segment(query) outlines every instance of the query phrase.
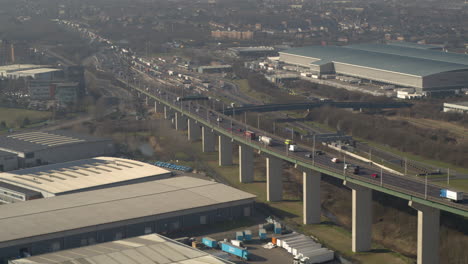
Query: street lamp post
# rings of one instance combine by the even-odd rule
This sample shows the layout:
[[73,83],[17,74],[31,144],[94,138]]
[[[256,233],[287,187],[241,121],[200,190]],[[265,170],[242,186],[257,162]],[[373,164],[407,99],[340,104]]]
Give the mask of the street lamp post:
[[313,159],[313,165],[315,165],[315,133],[313,136],[313,151],[312,155]]
[[448,168],[447,171],[447,186],[449,186],[450,182],[450,168]]
[[427,201],[427,176],[428,176],[426,172],[425,179],[425,198]]
[[380,185],[383,186],[383,169],[381,166],[380,179]]
[[257,117],[257,128],[260,129],[260,117],[259,119],[260,114],[258,112]]

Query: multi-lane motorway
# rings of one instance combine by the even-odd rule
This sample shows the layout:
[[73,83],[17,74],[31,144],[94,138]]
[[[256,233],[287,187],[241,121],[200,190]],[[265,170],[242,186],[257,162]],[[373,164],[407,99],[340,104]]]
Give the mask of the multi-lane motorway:
[[[435,186],[424,181],[414,179],[382,171],[377,167],[354,160],[348,156],[345,162],[359,165],[361,169],[358,175],[344,170],[344,162],[336,163],[331,161],[335,154],[326,153],[323,155],[316,155],[312,158],[305,157],[306,153],[314,154],[313,150],[309,147],[300,145],[298,151],[287,151],[285,143],[285,138],[270,134],[262,130],[249,126],[247,126],[243,123],[207,107],[193,102],[177,102],[177,95],[171,93],[154,87],[145,91],[140,89],[140,92],[144,93],[175,109],[182,112],[188,116],[207,123],[224,135],[232,137],[235,141],[245,142],[255,146],[259,149],[268,150],[277,154],[283,157],[287,157],[291,160],[303,162],[325,170],[334,175],[339,175],[343,178],[351,179],[355,179],[372,184],[374,186],[379,186],[426,200],[432,201],[453,208],[457,208],[462,210],[461,214],[467,215],[468,205],[465,200],[457,204],[439,197],[440,187]],[[247,129],[254,132],[258,135],[265,135],[274,138],[275,143],[271,146],[266,146],[260,142],[246,138],[243,133]],[[372,177],[371,174],[378,174],[376,178]],[[220,116],[223,120],[218,122]],[[138,89],[134,85],[133,88]]]

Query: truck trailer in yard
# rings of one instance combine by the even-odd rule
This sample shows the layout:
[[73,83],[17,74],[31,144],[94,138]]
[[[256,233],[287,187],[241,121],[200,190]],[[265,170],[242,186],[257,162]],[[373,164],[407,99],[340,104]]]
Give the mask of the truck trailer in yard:
[[246,248],[244,248],[238,247],[230,243],[226,242],[222,242],[221,245],[221,247],[222,251],[235,255],[246,260],[248,260],[248,252]]
[[211,238],[207,237],[203,237],[202,239],[202,243],[206,246],[210,248],[217,248],[218,246],[218,245],[217,241]]
[[307,256],[302,255],[302,254],[297,256],[294,258],[294,262],[298,264],[308,264],[321,263],[333,260],[334,258],[334,252],[326,248],[321,248],[311,253],[307,254]]
[[440,192],[440,197],[448,199],[455,202],[459,202],[463,200],[463,192],[452,191],[447,189],[441,189]]

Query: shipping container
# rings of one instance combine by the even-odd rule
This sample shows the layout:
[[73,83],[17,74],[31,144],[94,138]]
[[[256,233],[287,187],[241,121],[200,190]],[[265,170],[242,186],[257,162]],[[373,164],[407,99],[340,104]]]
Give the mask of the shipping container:
[[329,249],[325,248],[317,248],[319,249],[314,249],[309,251],[298,254],[298,256],[307,257],[309,257],[322,254],[327,252],[330,251]]
[[243,248],[235,246],[230,243],[224,242],[223,243],[222,241],[221,246],[222,251],[235,255],[246,260],[248,260],[248,252],[246,248]]
[[244,233],[244,240],[248,241],[252,240],[252,232],[249,230],[245,230]]
[[314,243],[316,244],[310,244],[306,246],[295,247],[293,248],[291,253],[294,255],[298,255],[304,253],[306,253],[310,251],[318,249],[322,247],[322,245],[318,243]]
[[259,230],[259,239],[264,240],[262,239],[267,239],[267,233],[265,229],[261,228]]
[[272,237],[277,241],[274,244],[278,245],[278,247],[282,247],[282,242],[287,239],[290,238],[299,236],[301,234],[295,233],[290,233],[292,234],[288,234],[280,236]]
[[307,257],[302,258],[300,263],[303,264],[308,264],[321,263],[330,261],[334,259],[334,252],[330,250],[324,248],[324,251],[318,252],[317,253]]
[[202,239],[202,243],[206,246],[212,248],[217,248],[218,246],[218,245],[217,241],[211,238],[207,237],[203,237]]
[[231,244],[233,244],[235,246],[239,247],[243,247],[242,241],[238,240],[231,240]]
[[281,234],[282,232],[281,224],[277,223],[276,223],[274,227],[274,233],[277,234]]
[[239,231],[238,233],[237,231],[235,235],[236,239],[237,240],[243,241],[244,240],[244,236],[242,231]]

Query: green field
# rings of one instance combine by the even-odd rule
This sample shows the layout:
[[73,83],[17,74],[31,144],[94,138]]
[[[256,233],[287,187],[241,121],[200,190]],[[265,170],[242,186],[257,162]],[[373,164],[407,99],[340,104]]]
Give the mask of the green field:
[[30,125],[43,122],[51,118],[52,114],[51,112],[43,111],[39,111],[23,109],[15,108],[6,108],[0,107],[0,122],[4,121],[8,128],[19,128],[22,126],[25,119],[29,119],[29,123]]
[[446,181],[436,181],[432,182],[432,183],[445,188],[449,189],[453,189],[459,191],[468,192],[468,179],[456,179],[454,180],[450,179],[448,186]]

